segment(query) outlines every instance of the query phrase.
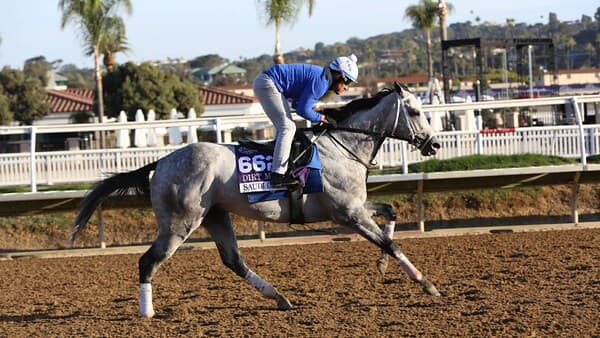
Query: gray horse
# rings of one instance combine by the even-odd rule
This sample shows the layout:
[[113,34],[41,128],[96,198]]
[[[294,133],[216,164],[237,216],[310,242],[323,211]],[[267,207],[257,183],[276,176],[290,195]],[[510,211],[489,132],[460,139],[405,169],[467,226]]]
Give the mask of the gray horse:
[[[285,310],[293,308],[288,299],[270,284],[247,267],[239,251],[229,212],[253,219],[275,222],[289,222],[290,210],[287,198],[250,204],[245,194],[239,193],[234,146],[200,142],[181,148],[155,162],[133,171],[114,175],[100,182],[85,196],[73,225],[70,241],[71,245],[78,232],[83,229],[93,212],[104,199],[113,193],[125,193],[130,189],[149,194],[158,226],[157,238],[139,260],[140,301],[140,316],[153,317],[151,280],[159,267],[200,225],[206,229],[215,242],[223,263],[266,297],[275,300],[279,309]],[[439,296],[437,289],[411,263],[392,239],[382,231],[371,216],[382,213],[389,219],[395,218],[390,205],[368,202],[366,188],[367,170],[386,137],[405,140],[417,148],[426,156],[434,155],[439,146],[415,96],[403,85],[394,84],[394,89],[382,92],[372,98],[355,100],[341,109],[327,112],[339,120],[338,129],[329,129],[316,141],[321,159],[324,192],[305,195],[303,199],[305,222],[332,221],[351,228],[395,259],[412,280],[420,284],[426,294]],[[306,131],[311,137],[317,132]]]

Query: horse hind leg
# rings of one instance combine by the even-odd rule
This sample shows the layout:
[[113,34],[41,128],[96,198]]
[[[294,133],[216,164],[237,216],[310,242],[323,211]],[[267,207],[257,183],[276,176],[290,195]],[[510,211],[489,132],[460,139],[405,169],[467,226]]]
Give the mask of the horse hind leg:
[[154,275],[162,263],[172,256],[179,247],[200,224],[204,212],[200,210],[189,211],[183,215],[164,210],[159,208],[155,208],[156,218],[159,229],[159,233],[156,239],[151,246],[142,256],[139,261],[140,303],[140,316],[150,318],[155,315],[152,302],[152,288],[151,283]]
[[151,282],[154,275],[161,264],[169,258],[184,241],[185,237],[169,232],[160,234],[147,251],[142,256],[139,261],[139,281],[140,285],[139,292],[139,312],[140,316],[149,318],[153,317],[155,313],[153,308],[152,299],[152,287]]
[[237,244],[237,239],[231,223],[230,214],[226,211],[217,207],[213,207],[209,212],[202,223],[215,242],[219,252],[222,262],[226,266],[257,290],[265,297],[276,301],[278,309],[283,310],[287,310],[292,309],[292,305],[286,297],[278,291],[268,282],[247,267],[242,257]]
[[[389,257],[383,248],[381,250],[381,254],[377,261],[377,266],[378,270],[383,277],[387,271],[389,264]],[[383,232],[391,241],[393,238],[395,227],[395,221],[392,220],[385,223]]]

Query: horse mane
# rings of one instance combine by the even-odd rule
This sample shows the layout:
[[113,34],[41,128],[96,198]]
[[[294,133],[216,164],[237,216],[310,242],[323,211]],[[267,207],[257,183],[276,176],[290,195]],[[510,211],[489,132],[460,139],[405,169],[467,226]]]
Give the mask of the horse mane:
[[395,91],[389,88],[384,88],[377,93],[373,97],[356,99],[352,101],[341,107],[335,108],[327,108],[322,111],[323,115],[330,116],[337,121],[342,121],[359,111],[360,111],[372,108],[380,102],[382,98]]

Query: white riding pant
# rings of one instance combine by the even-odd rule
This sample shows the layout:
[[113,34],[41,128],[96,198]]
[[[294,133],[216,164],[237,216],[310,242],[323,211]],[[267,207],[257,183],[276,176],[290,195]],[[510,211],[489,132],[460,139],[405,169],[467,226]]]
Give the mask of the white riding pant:
[[260,102],[266,114],[273,124],[276,130],[276,138],[271,171],[281,174],[285,174],[288,166],[291,146],[296,129],[296,126],[292,118],[291,111],[286,97],[278,90],[273,81],[267,74],[261,73],[254,79],[253,86],[254,93]]

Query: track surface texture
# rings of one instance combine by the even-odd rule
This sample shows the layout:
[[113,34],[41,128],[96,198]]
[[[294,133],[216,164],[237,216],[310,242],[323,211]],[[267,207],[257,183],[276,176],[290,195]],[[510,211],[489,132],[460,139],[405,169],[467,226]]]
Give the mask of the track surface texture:
[[296,308],[289,311],[278,311],[274,302],[264,298],[222,265],[216,249],[179,251],[160,268],[153,282],[156,316],[152,319],[138,318],[137,255],[124,255],[50,259],[21,259],[0,261],[0,337],[119,337],[250,336],[368,337],[437,336],[598,337],[600,333],[600,229],[590,229],[405,239],[398,241],[406,255],[441,291],[442,297],[425,296],[418,285],[412,283],[396,264],[391,264],[385,278],[378,273],[374,265],[380,251],[366,241],[240,249],[249,267],[269,281],[289,298]]

